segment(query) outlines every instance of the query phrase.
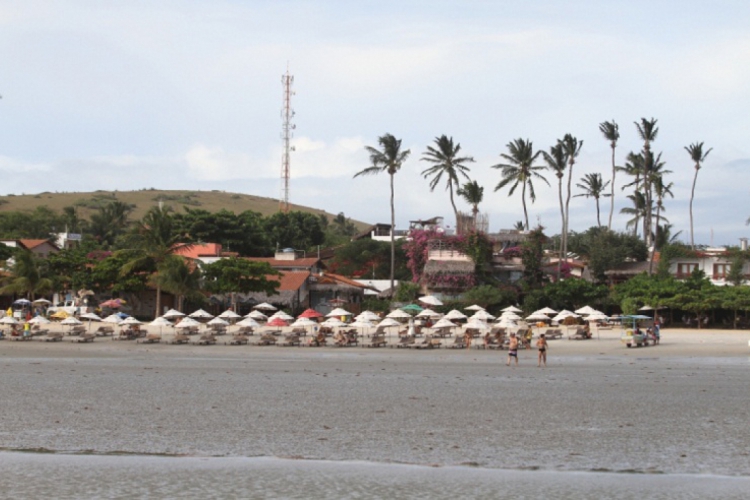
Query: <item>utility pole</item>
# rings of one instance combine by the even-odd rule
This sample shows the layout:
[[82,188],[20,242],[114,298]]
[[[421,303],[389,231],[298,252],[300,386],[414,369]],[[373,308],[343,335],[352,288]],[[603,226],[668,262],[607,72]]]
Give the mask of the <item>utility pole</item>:
[[292,122],[295,113],[291,106],[291,97],[295,94],[292,90],[292,86],[294,78],[289,72],[288,66],[287,71],[282,77],[283,97],[282,120],[282,133],[283,147],[281,173],[281,190],[279,211],[286,213],[289,211],[289,191],[290,169],[290,154],[295,148],[289,144],[293,136],[293,132],[296,127]]

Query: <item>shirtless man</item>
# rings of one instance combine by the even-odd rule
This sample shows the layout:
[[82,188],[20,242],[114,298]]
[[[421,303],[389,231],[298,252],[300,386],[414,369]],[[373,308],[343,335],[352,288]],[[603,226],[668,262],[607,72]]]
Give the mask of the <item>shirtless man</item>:
[[540,367],[543,363],[546,368],[546,360],[547,356],[546,354],[547,346],[547,342],[544,334],[540,334],[540,336],[536,343],[536,347],[538,348],[538,367]]
[[506,366],[510,366],[512,358],[515,358],[515,365],[518,366],[518,339],[514,332],[510,334],[509,343],[508,359],[506,365]]

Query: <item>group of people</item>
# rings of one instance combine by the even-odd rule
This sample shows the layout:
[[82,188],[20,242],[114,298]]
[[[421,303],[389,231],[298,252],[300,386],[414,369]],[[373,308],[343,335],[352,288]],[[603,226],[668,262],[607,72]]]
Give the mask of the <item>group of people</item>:
[[[510,366],[512,361],[515,360],[515,366],[518,366],[518,357],[519,339],[514,332],[510,334],[508,349],[508,356],[506,366]],[[538,367],[542,366],[546,367],[548,344],[544,333],[540,335],[536,343],[536,347],[538,352]]]

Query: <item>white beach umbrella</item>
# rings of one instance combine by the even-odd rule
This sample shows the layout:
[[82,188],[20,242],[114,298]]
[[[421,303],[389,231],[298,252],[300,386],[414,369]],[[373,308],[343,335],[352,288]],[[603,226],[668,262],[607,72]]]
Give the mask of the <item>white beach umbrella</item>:
[[80,325],[83,323],[82,322],[73,316],[70,316],[62,320],[60,324],[65,325],[73,326],[76,325]]
[[185,314],[181,312],[174,309],[169,309],[162,317],[166,319],[174,319],[179,317],[183,317],[186,315]]
[[366,310],[357,316],[357,318],[369,320],[367,321],[377,321],[381,319],[380,316],[373,312],[368,310]]
[[245,318],[249,318],[260,321],[266,321],[269,317],[257,310],[254,310],[245,316]]
[[85,319],[87,319],[97,321],[102,321],[102,318],[96,314],[91,312],[87,313],[85,313],[80,316],[80,318]]
[[443,317],[447,319],[450,320],[466,319],[467,317],[466,315],[455,309],[453,310],[452,310]]
[[434,306],[442,306],[443,304],[444,303],[434,296],[430,295],[429,295],[418,298],[417,300],[422,303],[427,305]]
[[209,313],[202,309],[200,309],[188,315],[188,317],[195,319],[210,319],[214,317],[213,315]]
[[591,314],[586,317],[586,321],[606,321],[610,318],[609,317],[602,313],[597,313],[599,314]]
[[249,327],[256,328],[260,326],[259,323],[252,318],[251,317],[247,317],[235,324],[238,326],[245,327]]
[[518,326],[518,325],[517,321],[506,318],[502,318],[499,322],[495,323],[495,326],[500,327],[507,328],[514,327]]
[[444,318],[442,318],[433,325],[432,326],[433,329],[444,328],[453,328],[459,326],[454,323],[448,319]]
[[48,300],[43,298],[41,298],[33,301],[32,304],[41,305],[48,305],[52,303]]
[[272,315],[268,318],[270,320],[269,321],[276,318],[280,318],[284,320],[285,321],[291,321],[295,319],[294,317],[288,314],[283,311],[278,311]]
[[424,309],[424,310],[417,314],[416,317],[429,318],[437,318],[441,317],[441,314],[434,311],[430,309]]
[[472,311],[476,311],[485,310],[484,308],[480,306],[475,304],[464,308],[466,310]]
[[173,326],[173,323],[171,322],[163,316],[156,318],[148,324],[151,326],[157,326],[161,327],[166,326]]
[[401,323],[400,323],[393,318],[389,318],[387,317],[381,321],[376,325],[379,327],[397,327],[401,326]]
[[522,310],[512,305],[502,309],[502,312],[510,312],[519,313],[523,312]]
[[541,314],[545,315],[558,314],[558,312],[548,307],[543,308],[533,312],[533,314]]
[[265,302],[252,307],[254,308],[252,309],[260,310],[271,311],[275,311],[278,309],[272,305],[268,303]]
[[340,327],[344,327],[348,325],[339,319],[335,317],[333,317],[328,319],[321,323],[322,326],[331,327],[329,328]]
[[209,321],[207,324],[212,326],[216,325],[223,326],[227,326],[230,324],[226,320],[220,317],[216,317]]
[[527,322],[528,321],[547,321],[551,319],[545,314],[544,314],[536,312],[526,317]]
[[484,331],[488,330],[489,326],[485,323],[479,320],[475,319],[470,319],[466,324],[462,325],[462,329],[476,329]]
[[347,325],[347,326],[359,329],[368,329],[372,327],[372,324],[369,322],[358,320],[354,322]]
[[498,320],[502,319],[506,319],[517,320],[521,319],[521,316],[513,312],[503,312],[498,319]]
[[140,325],[143,323],[142,322],[131,316],[122,321],[121,325]]
[[575,311],[576,314],[583,315],[587,315],[596,313],[600,313],[600,311],[598,311],[587,305],[583,307],[576,310]]
[[11,316],[6,316],[1,319],[0,320],[0,324],[4,324],[13,325],[19,324],[17,320]]
[[41,316],[36,316],[32,318],[29,322],[31,324],[49,324],[52,322],[46,318],[45,317],[40,315]]
[[328,317],[333,317],[350,316],[353,314],[352,313],[342,308],[335,308],[325,316]]
[[304,317],[302,317],[297,319],[289,326],[296,327],[301,327],[306,328],[315,326],[317,323],[308,318]]
[[407,319],[411,318],[411,315],[406,312],[401,310],[402,309],[397,309],[390,312],[390,313],[386,315],[387,318],[400,319]]
[[494,319],[495,317],[483,310],[479,311],[478,311],[471,316],[470,319],[477,319],[483,321],[488,321]]
[[200,326],[201,324],[197,321],[195,319],[188,317],[184,317],[179,323],[175,325],[175,328],[187,328],[191,327]]
[[243,317],[230,309],[228,309],[220,314],[218,317],[224,319],[235,319]]
[[118,316],[119,315],[113,314],[102,319],[102,322],[105,323],[114,324],[118,324],[122,323],[123,319]]

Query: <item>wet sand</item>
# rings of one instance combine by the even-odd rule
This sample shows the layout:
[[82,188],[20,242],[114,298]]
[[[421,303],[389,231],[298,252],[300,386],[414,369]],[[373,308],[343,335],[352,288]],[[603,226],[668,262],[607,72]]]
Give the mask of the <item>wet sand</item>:
[[[98,338],[93,344],[22,342],[0,342],[0,449],[9,452],[48,450],[58,453],[88,453],[104,469],[107,454],[164,455],[171,461],[183,457],[278,457],[290,463],[316,463],[321,460],[341,464],[340,472],[350,471],[352,461],[374,464],[410,464],[441,478],[440,470],[494,471],[505,479],[512,471],[543,472],[542,483],[573,485],[582,473],[612,485],[620,483],[609,476],[663,477],[711,475],[718,484],[730,485],[727,475],[741,481],[750,477],[750,439],[746,418],[750,372],[750,332],[665,330],[661,346],[627,350],[618,340],[619,332],[602,332],[601,340],[550,342],[548,369],[536,368],[536,351],[520,351],[520,368],[505,367],[505,351],[297,348],[242,346],[141,345]],[[362,487],[370,473],[353,473],[352,487]],[[67,469],[48,455],[41,455],[51,471]],[[315,470],[296,465],[306,468],[299,474],[316,476]],[[626,487],[624,498],[635,490]]]

